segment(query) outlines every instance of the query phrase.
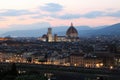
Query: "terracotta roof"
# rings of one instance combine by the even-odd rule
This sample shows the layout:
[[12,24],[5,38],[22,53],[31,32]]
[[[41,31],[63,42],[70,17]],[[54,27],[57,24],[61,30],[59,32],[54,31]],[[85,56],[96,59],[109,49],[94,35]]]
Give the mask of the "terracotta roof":
[[70,29],[69,27],[66,33],[66,35],[68,35],[69,37],[69,35],[74,33],[77,34],[78,34],[77,30],[75,29],[72,23],[71,24]]

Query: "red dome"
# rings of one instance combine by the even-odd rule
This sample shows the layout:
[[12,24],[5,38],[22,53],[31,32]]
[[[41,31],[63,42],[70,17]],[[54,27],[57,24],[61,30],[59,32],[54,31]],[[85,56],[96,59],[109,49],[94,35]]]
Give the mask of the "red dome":
[[74,36],[72,37],[77,37],[78,35],[78,33],[76,29],[74,28],[72,22],[70,28],[69,27],[66,33],[67,36],[69,37]]

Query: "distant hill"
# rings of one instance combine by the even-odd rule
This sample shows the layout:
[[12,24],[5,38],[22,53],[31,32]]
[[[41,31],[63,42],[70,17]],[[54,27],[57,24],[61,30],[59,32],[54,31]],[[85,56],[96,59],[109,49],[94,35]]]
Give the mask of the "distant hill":
[[90,35],[118,35],[119,37],[120,33],[120,23],[117,24],[115,24],[110,26],[104,27],[106,28],[99,29],[89,32]]
[[[5,33],[1,35],[2,37],[9,36],[7,35],[14,37],[39,37],[43,35],[44,34],[46,34],[48,29],[46,28],[41,28],[43,29],[31,30],[22,30],[10,31]],[[59,26],[57,27],[52,27],[52,33],[55,34],[61,35],[65,35],[67,30],[69,27],[67,26]],[[78,26],[75,28],[79,31],[84,30],[90,30],[93,29],[87,26]]]
[[[108,26],[104,26],[101,28],[91,28],[87,26],[80,26],[74,27],[78,30],[79,36],[92,36],[107,35],[118,35],[119,37],[120,33],[120,23],[116,24]],[[0,36],[5,36],[3,37],[10,35],[10,36],[25,37],[38,37],[42,36],[42,35],[47,33],[47,28],[42,28],[44,29],[32,30],[23,30],[11,31],[3,34]],[[67,30],[69,27],[67,26],[61,26],[57,27],[53,27],[52,30],[53,35],[56,34],[61,35],[65,35]]]

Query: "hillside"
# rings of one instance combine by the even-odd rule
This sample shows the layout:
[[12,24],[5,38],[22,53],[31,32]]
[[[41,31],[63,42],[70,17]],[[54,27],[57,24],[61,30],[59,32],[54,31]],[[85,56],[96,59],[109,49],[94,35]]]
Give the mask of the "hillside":
[[[47,28],[41,28],[43,29],[33,30],[22,30],[10,31],[5,33],[0,36],[4,36],[3,37],[10,35],[8,36],[21,37],[38,37],[42,36],[42,35],[47,33]],[[64,26],[61,26],[57,27],[53,27],[52,29],[52,33],[55,34],[61,35],[65,35],[67,30],[69,27]],[[79,31],[84,30],[90,30],[93,29],[87,26],[78,26],[75,28]]]

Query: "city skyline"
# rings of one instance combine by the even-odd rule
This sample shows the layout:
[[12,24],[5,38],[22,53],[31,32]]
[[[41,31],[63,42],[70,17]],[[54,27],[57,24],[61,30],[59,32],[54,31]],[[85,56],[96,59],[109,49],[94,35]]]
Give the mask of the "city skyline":
[[113,1],[115,0],[86,0],[82,1],[74,0],[68,1],[70,0],[51,0],[53,1],[47,0],[43,1],[41,0],[37,1],[33,0],[23,0],[25,1],[15,0],[10,1],[8,0],[3,0],[5,1],[0,1],[0,27],[1,31],[17,30],[28,29],[37,29],[52,26],[50,27],[63,26],[68,26],[72,21],[76,27],[77,26],[85,25],[93,27],[107,25],[115,24],[120,22],[120,18],[119,20],[120,14],[119,15],[120,10],[120,2],[119,0]]
[[120,20],[120,0],[0,0],[0,80],[119,80],[120,78]]

